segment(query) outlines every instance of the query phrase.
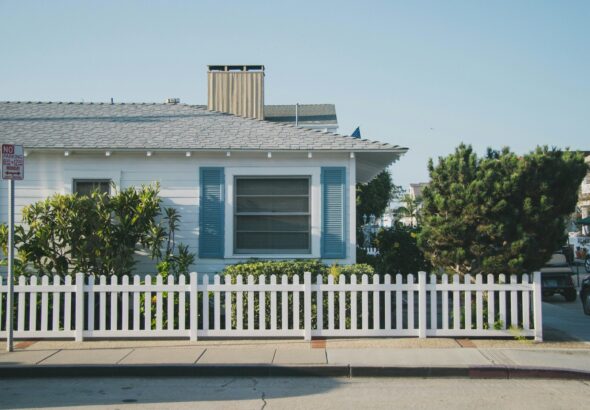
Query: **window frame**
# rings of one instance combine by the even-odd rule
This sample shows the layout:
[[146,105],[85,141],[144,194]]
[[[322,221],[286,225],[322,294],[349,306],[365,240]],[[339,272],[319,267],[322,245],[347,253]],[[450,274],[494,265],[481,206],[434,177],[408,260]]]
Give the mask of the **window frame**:
[[113,180],[110,178],[72,178],[72,193],[79,194],[77,188],[77,184],[82,183],[93,183],[98,184],[107,183],[108,185],[107,195],[112,195],[112,190]]
[[[308,257],[313,253],[312,238],[313,238],[312,215],[313,211],[312,206],[312,175],[300,175],[290,174],[288,175],[233,175],[233,200],[232,213],[233,219],[232,246],[232,254],[237,256],[252,255],[260,257],[262,255],[307,255]],[[308,245],[307,249],[238,249],[237,242],[238,231],[237,227],[238,225],[237,220],[239,216],[306,216],[308,219],[307,240]],[[278,197],[307,197],[307,212],[251,212],[239,213],[237,208],[238,206],[238,197],[244,195],[238,195],[238,180],[253,180],[256,179],[262,180],[277,179],[307,180],[307,195],[275,195]],[[267,197],[272,195],[263,195]]]

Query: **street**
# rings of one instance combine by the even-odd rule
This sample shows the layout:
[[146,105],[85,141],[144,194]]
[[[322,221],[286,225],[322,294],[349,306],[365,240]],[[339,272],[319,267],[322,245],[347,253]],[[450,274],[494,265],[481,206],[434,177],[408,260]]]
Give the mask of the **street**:
[[461,409],[488,408],[518,409],[529,408],[541,409],[578,408],[581,400],[590,396],[590,382],[547,380],[481,380],[459,379],[368,379],[296,378],[284,379],[260,378],[256,379],[234,378],[151,378],[147,379],[107,378],[87,378],[83,379],[29,379],[3,380],[0,386],[0,408],[65,408],[69,407],[106,408],[210,409],[214,408],[237,409],[336,409],[445,408]]

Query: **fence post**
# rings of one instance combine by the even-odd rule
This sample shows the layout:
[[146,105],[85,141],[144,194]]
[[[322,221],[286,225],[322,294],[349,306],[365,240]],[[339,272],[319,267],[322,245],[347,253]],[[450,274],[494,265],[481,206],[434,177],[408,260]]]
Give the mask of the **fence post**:
[[75,341],[83,341],[84,323],[84,319],[85,311],[84,306],[85,302],[84,293],[84,273],[78,272],[75,276],[76,280],[75,285]]
[[198,287],[197,285],[198,281],[197,272],[190,272],[190,291],[189,295],[190,301],[190,317],[189,321],[190,333],[190,341],[197,341],[198,319]]
[[427,274],[423,270],[418,273],[418,297],[419,305],[418,303],[419,329],[419,338],[426,338],[427,322],[427,295],[426,286]]
[[536,342],[543,342],[543,334],[542,311],[542,297],[541,276],[541,272],[534,272],[533,281],[533,303],[534,313],[534,333]]
[[312,315],[312,292],[311,287],[312,281],[311,272],[305,272],[304,275],[304,340],[311,341]]

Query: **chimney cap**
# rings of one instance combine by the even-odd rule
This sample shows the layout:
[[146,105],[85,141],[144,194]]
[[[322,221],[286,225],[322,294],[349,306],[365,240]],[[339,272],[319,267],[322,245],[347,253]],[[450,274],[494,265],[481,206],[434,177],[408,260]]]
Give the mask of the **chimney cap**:
[[242,71],[246,72],[253,71],[260,71],[264,72],[265,68],[264,65],[208,65],[208,69],[211,73],[211,71],[216,71],[216,72],[220,71],[224,72],[233,71]]

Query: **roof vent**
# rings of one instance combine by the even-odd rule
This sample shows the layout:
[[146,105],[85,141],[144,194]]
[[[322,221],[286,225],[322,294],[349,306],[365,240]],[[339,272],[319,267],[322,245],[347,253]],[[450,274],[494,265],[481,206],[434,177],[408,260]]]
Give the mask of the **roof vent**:
[[180,103],[180,99],[178,98],[167,98],[165,102],[167,104],[178,104]]

